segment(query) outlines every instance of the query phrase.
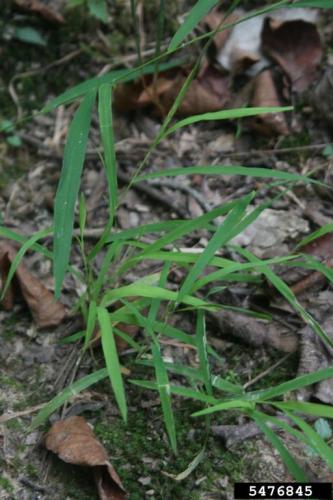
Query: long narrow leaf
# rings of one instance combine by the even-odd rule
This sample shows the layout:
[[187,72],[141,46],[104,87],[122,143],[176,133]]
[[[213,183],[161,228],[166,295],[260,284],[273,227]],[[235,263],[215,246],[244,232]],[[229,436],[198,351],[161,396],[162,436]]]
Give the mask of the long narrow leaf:
[[161,171],[145,174],[137,177],[134,182],[137,183],[146,180],[164,177],[172,177],[182,175],[196,175],[196,174],[209,176],[232,175],[236,175],[260,178],[272,178],[289,181],[299,181],[317,183],[319,182],[304,175],[295,174],[274,169],[255,167],[247,167],[235,165],[235,166],[214,165],[210,166],[200,166],[165,169]]
[[121,414],[125,422],[127,421],[127,407],[124,387],[118,355],[111,323],[108,311],[102,307],[97,307],[97,314],[101,330],[101,338],[103,351],[108,373],[118,406]]
[[294,477],[295,480],[301,482],[305,482],[309,479],[306,474],[297,463],[282,442],[278,436],[267,426],[264,418],[263,418],[261,413],[252,410],[249,414],[255,421],[258,426],[262,431],[273,446],[273,447],[277,449],[283,461],[287,467]]
[[95,100],[95,93],[88,93],[77,110],[70,126],[64,152],[63,164],[59,183],[55,199],[54,218],[54,266],[55,288],[55,295],[59,297],[61,290],[62,284],[69,261],[74,220],[74,209],[79,189],[91,119],[92,111]]
[[[90,92],[97,92],[100,86],[106,83],[113,85],[117,83],[131,81],[140,77],[141,75],[154,73],[155,67],[154,61],[149,61],[136,68],[126,69],[114,70],[102,76],[89,79],[71,88],[50,101],[42,110],[42,113],[47,113],[61,105],[71,102],[84,95]],[[185,58],[179,58],[160,65],[160,70],[165,71],[174,67],[180,66],[185,62]],[[164,54],[157,59],[161,59],[166,56]]]
[[104,154],[104,163],[108,185],[109,201],[109,217],[111,221],[113,221],[118,201],[117,176],[117,172],[113,126],[112,109],[112,86],[109,84],[104,84],[99,88],[98,103],[98,107],[99,121],[102,143]]
[[7,277],[6,281],[2,290],[0,300],[2,300],[5,295],[13,277],[23,257],[28,250],[34,247],[34,246],[38,240],[52,233],[54,229],[48,228],[37,232],[30,238],[24,242],[20,249],[17,253],[10,266]]
[[[232,201],[214,209],[195,219],[191,220],[185,221],[177,227],[176,227],[150,245],[133,259],[137,260],[140,256],[143,258],[149,254],[159,250],[165,246],[170,244],[179,239],[183,236],[197,230],[207,226],[207,224],[216,218],[229,212],[237,203],[237,201]],[[130,258],[126,263],[121,266],[119,272],[122,273],[131,268],[133,264],[133,262]]]
[[196,412],[192,414],[192,417],[196,417],[200,416],[207,415],[214,413],[231,409],[245,409],[250,410],[254,408],[254,403],[240,399],[235,399],[233,400],[221,402],[215,405],[205,409]]
[[247,394],[246,397],[248,399],[260,402],[264,402],[269,399],[278,397],[288,392],[296,390],[319,382],[322,380],[333,377],[333,368],[325,368],[315,372],[297,377],[288,381],[273,387],[267,389],[255,391]]
[[327,462],[331,469],[333,469],[333,452],[329,445],[323,439],[312,427],[299,417],[289,412],[285,412],[291,420],[293,420],[309,439],[312,447],[318,452],[323,459]]
[[[214,404],[218,401],[213,397],[205,394],[201,392],[186,388],[187,387],[175,386],[171,385],[170,388],[171,393],[183,397],[200,401],[209,404]],[[157,384],[154,382],[143,380],[130,380],[131,383],[138,386],[151,390],[158,390]]]
[[82,391],[103,379],[107,377],[108,375],[107,369],[103,368],[84,377],[69,386],[60,393],[54,398],[46,404],[33,420],[30,427],[32,430],[44,423],[49,416],[72,397],[77,395]]
[[163,288],[142,284],[142,285],[135,283],[129,285],[113,289],[106,292],[101,303],[104,307],[108,305],[114,300],[133,296],[149,297],[169,301],[178,302],[182,302],[185,304],[196,307],[203,307],[211,310],[217,307],[215,305],[191,296],[183,296],[180,300],[177,293]]
[[[299,302],[290,287],[278,276],[268,267],[262,267],[261,270],[262,272],[280,293],[300,315],[305,322],[312,328],[319,337],[331,347],[333,347],[333,341],[328,335],[322,328],[318,322],[309,314]],[[251,262],[260,262],[260,260],[249,251],[238,246],[234,246],[238,253],[239,253],[246,258]]]
[[157,343],[153,342],[151,346],[154,362],[157,385],[160,397],[161,403],[165,424],[173,451],[177,454],[177,448],[176,431],[175,424],[170,395],[170,385],[168,375]]
[[320,417],[333,419],[333,407],[329,405],[320,404],[307,402],[293,401],[281,402],[277,402],[271,401],[273,402],[267,402],[267,404],[271,404],[275,406],[279,409],[283,411],[287,410],[300,413],[304,413]]
[[209,363],[207,349],[206,325],[205,320],[205,314],[203,310],[197,310],[196,333],[196,343],[197,347],[200,366],[200,370],[203,376],[204,381],[207,393],[212,396],[212,385],[211,380]]
[[235,226],[240,220],[244,214],[247,206],[253,198],[254,195],[251,193],[239,201],[233,209],[228,215],[224,221],[216,231],[204,251],[200,256],[188,274],[183,284],[182,285],[178,295],[178,301],[181,302],[186,295],[190,294],[193,286],[198,277],[204,269],[210,262],[218,249],[222,247],[231,237],[231,233]]
[[333,0],[300,0],[295,2],[290,5],[287,6],[291,8],[307,7],[329,9],[333,8]]
[[228,120],[239,119],[245,117],[256,116],[264,114],[290,111],[294,110],[292,106],[287,106],[283,107],[260,107],[238,108],[213,112],[205,113],[188,117],[184,119],[177,122],[165,132],[164,136],[166,136],[185,126],[195,123],[203,121]]
[[208,13],[214,6],[218,4],[220,0],[198,0],[194,6],[190,11],[184,22],[181,25],[172,38],[169,45],[168,50],[171,51],[175,50],[186,37],[193,29]]

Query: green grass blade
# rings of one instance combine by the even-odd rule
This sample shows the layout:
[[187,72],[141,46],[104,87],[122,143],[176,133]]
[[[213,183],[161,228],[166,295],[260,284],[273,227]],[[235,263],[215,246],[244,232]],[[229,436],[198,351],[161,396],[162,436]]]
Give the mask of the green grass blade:
[[[29,240],[29,238],[25,236],[20,235],[20,234],[5,227],[1,226],[0,227],[0,236],[13,241],[24,244]],[[36,243],[31,246],[31,249],[43,255],[51,260],[53,260],[53,253],[49,251],[41,245],[40,245]]]
[[109,201],[109,217],[112,222],[114,220],[118,199],[117,169],[116,160],[114,134],[113,128],[112,105],[112,86],[109,84],[104,84],[99,88],[98,101],[98,105],[99,123],[103,149],[104,153],[104,163],[108,185]]
[[95,372],[84,377],[72,384],[66,388],[44,406],[33,420],[31,424],[30,429],[34,429],[36,428],[45,422],[47,418],[61,406],[68,401],[71,397],[75,396],[84,390],[100,381],[108,376],[108,371],[104,368]]
[[[143,74],[149,74],[154,73],[156,60],[151,60],[138,67],[127,69],[114,70],[100,77],[89,79],[71,88],[55,98],[48,103],[44,107],[41,112],[43,113],[47,113],[61,105],[72,102],[90,92],[97,92],[101,85],[108,83],[113,86],[118,83],[123,82],[127,82],[138,79]],[[184,64],[185,60],[184,58],[179,58],[160,65],[160,71],[164,71]],[[165,53],[157,58],[159,60],[165,57]]]
[[71,343],[84,338],[86,334],[86,331],[84,330],[77,332],[76,333],[65,337],[61,339],[57,342],[57,345],[61,345]]
[[205,453],[206,447],[205,445],[189,464],[181,473],[175,474],[165,473],[166,475],[176,481],[181,481],[187,478],[196,468],[203,460],[205,457]]
[[85,334],[84,344],[83,349],[84,347],[84,351],[88,346],[93,334],[96,322],[97,312],[97,305],[96,303],[93,299],[89,304],[87,322]]
[[233,400],[221,402],[210,407],[196,412],[191,415],[192,417],[196,417],[210,414],[231,409],[245,409],[250,410],[254,408],[254,403],[240,399],[233,399]]
[[157,343],[153,342],[151,346],[154,363],[157,386],[159,392],[161,403],[164,419],[165,424],[169,438],[172,450],[177,454],[177,444],[175,423],[174,418],[170,394],[170,385],[168,375]]
[[79,189],[90,125],[93,106],[95,101],[95,93],[88,93],[77,110],[70,126],[64,152],[63,164],[59,183],[55,199],[54,218],[54,262],[55,294],[57,298],[60,295],[62,284],[69,261],[74,221],[74,214],[75,204]]
[[165,132],[164,137],[172,133],[179,129],[191,124],[204,121],[232,120],[241,118],[261,115],[271,113],[275,113],[291,111],[293,110],[293,106],[287,106],[283,107],[258,107],[238,108],[194,115],[184,119],[177,122]]
[[[322,329],[320,325],[304,308],[298,301],[296,297],[288,285],[268,267],[262,267],[261,271],[280,293],[300,315],[305,322],[312,328],[319,337],[331,347],[333,347],[333,342],[326,332]],[[244,248],[234,246],[238,253],[246,258],[251,262],[260,262],[260,260],[247,250],[243,249]]]
[[325,368],[315,372],[297,377],[293,379],[273,387],[267,389],[255,391],[247,394],[246,397],[251,400],[254,400],[260,402],[264,402],[269,399],[278,397],[288,392],[297,390],[304,387],[317,383],[325,379],[333,377],[333,368]]
[[[165,246],[170,244],[184,236],[204,227],[214,219],[229,212],[237,203],[236,201],[232,201],[214,209],[195,219],[187,220],[167,233],[150,245],[133,259],[137,260],[140,258],[144,258],[151,253],[159,250]],[[130,259],[119,268],[120,275],[132,267],[133,263],[132,259]]]
[[248,413],[254,420],[259,428],[260,428],[268,440],[279,453],[283,461],[292,475],[296,481],[303,482],[309,481],[306,474],[291,455],[278,436],[266,425],[265,418],[262,417],[262,414],[254,410]]
[[107,306],[117,299],[120,299],[133,296],[154,298],[167,301],[178,302],[182,302],[185,304],[196,307],[207,308],[211,310],[215,308],[215,305],[194,297],[188,295],[181,298],[181,300],[176,292],[158,287],[142,284],[133,283],[132,284],[110,290],[106,292],[101,302],[101,306]]
[[127,422],[127,406],[125,393],[119,360],[112,327],[108,311],[103,307],[97,307],[97,314],[101,330],[101,334],[102,346],[107,369],[110,380],[120,412],[125,422]]
[[308,424],[304,420],[290,412],[286,412],[287,416],[301,429],[308,438],[310,442],[311,447],[313,447],[328,464],[332,470],[333,468],[333,452],[329,445],[325,442],[321,436]]
[[312,233],[301,240],[296,247],[296,249],[298,249],[308,244],[318,238],[325,235],[326,234],[333,232],[333,223],[328,223],[321,227],[317,230],[313,232]]
[[244,395],[245,392],[241,385],[235,384],[228,381],[224,379],[219,376],[213,376],[212,379],[212,385],[216,388],[221,391],[229,392],[234,394],[236,398],[238,398],[243,395]]
[[[187,387],[176,386],[170,385],[170,391],[171,393],[182,397],[197,400],[209,404],[214,404],[218,401],[213,397],[205,394],[201,392],[186,388]],[[130,380],[131,383],[140,387],[151,390],[158,390],[157,384],[154,382],[143,380]]]
[[290,411],[312,415],[325,418],[329,418],[333,419],[333,407],[329,405],[319,404],[315,403],[294,401],[281,402],[277,402],[271,401],[273,402],[266,402],[275,406],[279,409],[283,411]]
[[141,327],[146,329],[152,326],[155,331],[160,334],[177,340],[182,343],[191,345],[195,345],[195,341],[194,337],[176,328],[164,323],[158,321],[148,322],[148,319],[139,313],[137,306],[135,308],[132,301],[131,303],[127,302],[126,306],[133,314],[131,315],[119,317],[118,312],[112,313],[111,312],[110,316],[113,322],[116,316],[118,322],[119,321],[130,324],[136,324]]
[[[285,263],[295,259],[297,256],[290,255],[283,257],[275,257],[271,259],[262,260],[261,262],[256,264],[252,263],[243,263],[231,264],[231,265],[208,274],[202,278],[198,279],[195,284],[193,290],[195,291],[210,283],[214,281],[227,279],[228,275],[232,275],[237,272],[247,270],[259,271],[262,266]],[[209,265],[214,265],[212,261]],[[237,275],[235,277],[237,280]]]
[[254,196],[252,193],[242,198],[231,211],[212,237],[203,253],[201,253],[198,259],[188,274],[179,291],[178,300],[180,303],[186,295],[190,294],[193,286],[201,273],[210,262],[218,249],[222,247],[232,236],[232,232],[235,226],[243,216],[248,205]]
[[213,395],[209,363],[207,349],[206,323],[205,322],[205,314],[203,310],[197,310],[196,333],[196,345],[197,347],[200,366],[200,370],[203,376],[204,381],[206,390],[209,395]]
[[123,340],[136,351],[139,352],[143,349],[142,348],[138,342],[137,342],[129,335],[115,327],[113,327],[114,332],[117,336]]
[[[193,381],[199,381],[203,382],[204,378],[203,374],[196,368],[189,367],[179,363],[173,363],[164,361],[164,365],[167,370],[177,374],[188,378]],[[154,366],[152,361],[148,359],[141,359],[136,362],[136,364],[144,366],[152,367]]]
[[[154,332],[154,324],[160,305],[160,299],[156,298],[152,298],[151,304],[146,323],[146,328],[145,330],[151,338],[151,348],[155,373],[161,404],[165,426],[169,437],[171,447],[175,454],[177,454],[177,443],[175,423],[170,393],[170,384],[168,374],[160,351],[160,347]],[[170,267],[170,263],[164,263],[159,282],[159,287],[161,288],[166,286],[168,276]]]
[[109,235],[109,242],[120,240],[125,240],[137,238],[138,239],[147,234],[158,233],[171,230],[183,223],[185,221],[179,220],[173,220],[154,223],[146,224],[140,226],[122,230],[118,232],[114,232]]
[[182,175],[197,175],[195,174],[211,176],[232,175],[237,175],[249,177],[264,178],[273,178],[281,180],[311,182],[316,183],[319,182],[306,176],[272,169],[256,167],[232,166],[226,166],[214,165],[212,166],[198,166],[167,169],[138,176],[135,180],[135,183],[151,179],[165,177],[172,177]]
[[190,11],[188,15],[185,20],[173,36],[171,40],[169,45],[168,50],[171,51],[175,50],[193,29],[209,12],[214,6],[218,4],[220,0],[198,0],[194,6]]
[[106,253],[104,257],[97,277],[92,287],[93,293],[93,297],[97,300],[99,296],[104,283],[108,275],[108,272],[111,264],[121,247],[121,242],[117,240],[110,245],[109,245]]
[[48,228],[39,231],[31,237],[24,242],[20,249],[17,253],[10,266],[5,284],[4,285],[1,294],[0,301],[2,301],[6,293],[16,271],[23,257],[28,250],[34,247],[37,241],[42,238],[49,235],[53,233],[53,228]]
[[310,442],[308,438],[302,432],[297,429],[296,429],[287,423],[283,420],[279,418],[262,413],[257,410],[255,411],[260,414],[264,419],[265,421],[270,423],[280,428],[286,432],[287,432],[293,436],[301,442],[308,446],[310,446]]
[[309,8],[313,7],[314,8],[318,8],[329,9],[333,8],[333,0],[299,0],[290,5],[287,6],[290,8],[297,8],[302,7]]

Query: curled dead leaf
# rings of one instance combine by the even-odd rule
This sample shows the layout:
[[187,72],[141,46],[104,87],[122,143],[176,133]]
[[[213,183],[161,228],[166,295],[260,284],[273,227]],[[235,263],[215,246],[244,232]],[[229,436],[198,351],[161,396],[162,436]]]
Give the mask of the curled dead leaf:
[[235,22],[239,19],[240,15],[236,12],[233,13],[226,17],[226,13],[221,10],[218,7],[214,9],[203,19],[202,24],[207,27],[209,31],[213,31],[219,28],[219,30],[214,37],[213,42],[213,46],[216,52],[220,50],[224,46],[232,31],[232,28],[228,29],[223,29],[223,26],[231,24]]
[[[265,70],[256,77],[253,83],[253,93],[251,105],[255,107],[273,107],[280,106],[281,103],[276,90],[271,70]],[[273,133],[277,133],[283,135],[288,135],[288,128],[284,113],[270,113],[258,116],[251,122],[255,128],[266,135]]]
[[107,453],[102,444],[98,441],[89,425],[83,417],[78,416],[74,416],[63,420],[57,421],[48,432],[45,437],[45,447],[49,450],[58,455],[60,459],[68,463],[89,467],[91,467],[97,487],[100,500],[122,500],[126,498],[126,492],[117,473],[108,459]]
[[[176,75],[173,73],[160,75],[155,82],[151,80],[146,79],[144,85],[142,81],[134,84],[126,84],[118,86],[115,90],[115,107],[121,111],[128,111],[132,109],[137,109],[151,105],[155,106],[157,112],[165,114],[173,104],[188,75],[187,70],[180,70]],[[228,76],[222,73],[210,65],[204,65],[203,69],[198,77],[192,81],[184,98],[177,111],[177,115],[186,116],[219,110],[225,108],[230,102],[231,96],[229,86],[230,80]]]
[[308,86],[314,82],[317,76],[317,69],[323,55],[322,46],[319,33],[315,24],[299,19],[282,22],[281,21],[268,18],[264,23],[262,33],[262,48],[266,55],[278,63],[290,79],[293,90],[297,92],[304,91]]
[[[56,326],[62,322],[66,315],[66,310],[63,304],[55,300],[52,293],[35,277],[27,270],[23,263],[20,263],[16,270],[14,279],[11,283],[2,302],[2,306],[7,310],[12,309],[14,303],[15,293],[20,292],[24,300],[27,304],[38,328],[44,328]],[[4,284],[7,278],[10,266],[17,254],[16,250],[9,243],[1,242],[0,247],[0,262],[2,283]]]

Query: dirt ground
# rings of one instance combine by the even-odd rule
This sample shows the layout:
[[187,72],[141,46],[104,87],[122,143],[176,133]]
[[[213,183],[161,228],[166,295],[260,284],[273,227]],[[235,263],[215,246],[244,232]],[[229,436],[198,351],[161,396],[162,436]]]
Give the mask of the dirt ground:
[[[275,450],[258,434],[233,441],[207,430],[205,421],[189,416],[202,405],[175,397],[174,404],[180,451],[175,457],[170,450],[157,394],[128,384],[129,419],[126,426],[121,419],[109,383],[104,381],[76,396],[36,430],[29,429],[32,418],[42,405],[75,380],[105,365],[99,348],[81,358],[79,344],[60,341],[81,329],[74,314],[55,328],[38,329],[27,306],[18,299],[11,311],[0,310],[0,498],[5,500],[88,499],[98,498],[91,471],[65,463],[45,449],[43,436],[53,422],[68,416],[84,416],[107,451],[109,457],[131,499],[153,498],[232,499],[235,481],[288,481],[292,479]],[[135,44],[127,2],[115,1],[110,7],[110,27],[97,21],[84,9],[66,10],[63,2],[49,2],[56,13],[64,15],[65,23],[51,22],[35,12],[23,10],[14,2],[7,2],[0,16],[1,56],[0,93],[0,120],[19,120],[10,133],[0,133],[0,208],[3,225],[26,236],[52,225],[54,195],[59,177],[66,134],[75,107],[71,104],[46,114],[34,113],[50,99],[83,80],[121,66],[130,67],[136,60]],[[323,46],[323,54],[316,79],[304,91],[287,96],[294,106],[286,134],[264,122],[255,128],[251,121],[198,123],[179,130],[162,141],[151,155],[145,171],[196,165],[236,165],[271,168],[301,174],[312,172],[317,180],[332,184],[333,149],[330,131],[332,117],[319,86],[331,89],[333,36],[332,23],[328,15],[316,20]],[[280,188],[253,177],[229,176],[180,176],[175,181],[163,180],[142,183],[127,191],[126,186],[159,129],[161,121],[151,106],[143,109],[117,110],[114,116],[121,202],[117,213],[117,227],[124,229],[162,220],[198,217],[216,206],[257,190],[256,204],[278,195]],[[219,357],[212,359],[214,372],[233,382],[258,389],[279,383],[303,372],[314,342],[302,321],[279,297],[268,298],[267,284],[262,279],[259,283],[241,282],[222,287],[214,299],[232,307],[246,307],[275,314],[273,326],[263,326],[267,335],[248,333],[256,323],[241,324],[238,315],[210,318],[208,337]],[[297,184],[291,191],[275,200],[260,222],[256,221],[236,242],[267,258],[290,254],[302,238],[319,227],[332,221],[332,192],[330,187]],[[87,201],[86,241],[91,247],[103,229],[107,214],[107,194],[106,181],[98,150],[100,142],[97,115],[94,115],[81,187]],[[328,280],[318,278],[311,286],[303,282],[300,300],[311,314],[330,331],[333,290]],[[331,473],[318,457],[291,437],[281,433],[284,441],[313,480],[329,480]],[[54,291],[51,262],[32,251],[25,255],[25,265],[49,290]],[[198,359],[193,349],[165,341],[163,359],[198,367]],[[249,423],[238,412],[232,411],[212,417],[210,429],[228,425],[228,433]],[[70,309],[83,290],[75,277],[67,275],[60,301]],[[148,1],[144,19],[145,47],[148,52],[154,45],[153,21],[157,11],[156,2]],[[145,367],[137,364],[131,348],[122,351],[122,360],[133,380],[153,374]],[[167,36],[177,28],[177,17],[194,2],[171,2],[166,21]],[[15,29],[32,25],[47,42],[46,46],[31,44],[17,38]],[[192,313],[175,314],[173,324],[192,334],[196,325]],[[205,457],[188,477],[180,482],[169,477],[185,471],[204,446]],[[128,277],[129,283],[156,269],[150,263],[137,268]],[[198,234],[196,238],[181,241],[183,248],[204,245],[206,234]],[[287,277],[291,283],[300,283],[302,278],[288,267]],[[79,268],[82,264],[78,250],[75,246],[71,262]],[[327,244],[325,258],[332,259],[331,240]],[[47,248],[52,249],[51,237],[43,239]],[[332,390],[328,386],[326,402],[331,403]],[[322,386],[313,395],[320,399],[324,391]],[[241,79],[237,80],[233,92],[237,94]]]

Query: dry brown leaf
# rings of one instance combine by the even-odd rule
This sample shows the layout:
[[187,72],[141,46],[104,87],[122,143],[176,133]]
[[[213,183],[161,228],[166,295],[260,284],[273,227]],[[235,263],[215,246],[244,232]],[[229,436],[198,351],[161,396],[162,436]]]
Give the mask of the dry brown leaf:
[[26,11],[38,14],[45,19],[51,22],[60,23],[64,23],[64,19],[62,15],[55,11],[53,8],[38,0],[14,0],[16,6]]
[[[217,29],[217,28],[222,29],[224,25],[232,24],[238,20],[240,16],[236,13],[233,13],[226,17],[225,18],[226,14],[218,8],[215,8],[204,18],[202,22],[205,27],[206,25],[209,31],[213,31]],[[220,31],[214,36],[213,43],[214,49],[217,51],[221,49],[225,44],[232,30],[232,28]]]
[[[115,91],[115,107],[121,111],[127,111],[150,105],[155,105],[157,113],[167,113],[174,102],[188,75],[187,70],[179,70],[176,74],[168,72],[160,75],[155,82],[146,78],[144,85],[142,81],[131,84],[118,85]],[[230,103],[231,97],[229,86],[230,78],[213,67],[205,64],[203,69],[198,77],[192,81],[183,101],[180,105],[177,111],[177,115],[186,116],[219,110],[224,108]]]
[[[251,105],[255,107],[268,107],[279,106],[281,105],[272,76],[272,72],[269,70],[265,70],[256,77],[253,84],[254,86]],[[252,122],[254,127],[266,135],[273,133],[277,133],[283,135],[288,135],[288,128],[284,113],[270,113],[258,116]]]
[[58,455],[61,460],[72,464],[90,467],[93,469],[94,478],[98,489],[99,498],[102,500],[122,500],[126,498],[126,493],[118,475],[108,459],[107,453],[105,449],[95,436],[91,428],[83,417],[78,416],[74,416],[63,420],[57,421],[48,432],[45,437],[45,445],[47,449]]
[[[20,263],[16,270],[14,279],[8,289],[2,302],[2,306],[7,310],[12,309],[16,290],[19,289],[23,297],[29,308],[35,322],[38,328],[44,328],[56,326],[61,323],[66,315],[66,310],[63,304],[55,300],[52,293],[35,277],[27,270],[24,264]],[[2,283],[5,283],[8,273],[11,264],[17,254],[16,250],[8,242],[1,242],[0,247],[0,263],[2,279]]]
[[[231,97],[229,85],[230,81],[229,77],[223,74],[212,66],[208,66],[200,75],[197,79],[193,80],[186,94],[184,99],[178,109],[177,114],[183,116],[188,116],[208,112],[217,111],[226,107],[230,104]],[[187,76],[184,72],[178,74],[172,87],[164,94],[160,96],[160,101],[163,107],[168,110],[171,106],[176,98]]]
[[293,90],[297,92],[303,91],[316,80],[318,66],[322,58],[323,52],[320,37],[315,24],[301,20],[293,20],[282,22],[278,20],[266,19],[262,31],[262,47],[264,52],[271,58],[278,63],[290,79]]
[[159,97],[170,90],[174,84],[173,80],[161,77],[154,82],[144,88],[138,98],[137,103],[140,106],[145,106],[155,102]]

